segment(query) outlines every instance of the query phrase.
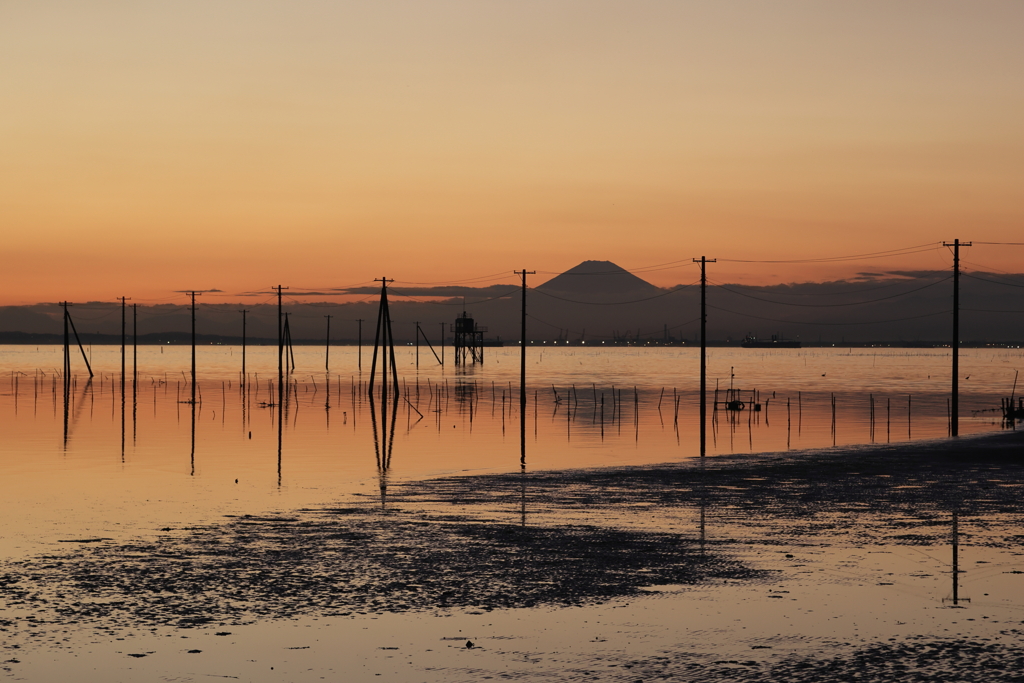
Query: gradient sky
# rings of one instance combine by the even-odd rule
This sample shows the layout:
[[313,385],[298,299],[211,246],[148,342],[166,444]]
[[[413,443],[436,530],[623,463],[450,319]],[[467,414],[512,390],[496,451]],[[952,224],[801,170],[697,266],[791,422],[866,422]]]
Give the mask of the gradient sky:
[[[404,283],[447,282],[500,274],[479,284],[511,279],[515,268],[537,269],[536,283],[589,258],[636,268],[699,256],[739,259],[798,259],[881,251],[954,239],[996,242],[1024,241],[1024,2],[912,2],[458,1],[66,1],[0,3],[0,219],[3,225],[4,304],[56,300],[176,300],[174,290],[219,288],[229,298],[280,283],[299,289],[354,285],[385,275]],[[715,279],[759,283],[831,279],[867,270],[949,267],[949,253],[933,250],[911,256],[834,264],[716,264]],[[978,266],[1021,272],[1024,248],[979,244],[967,256]],[[692,281],[698,270],[689,264],[641,274],[659,286]]]

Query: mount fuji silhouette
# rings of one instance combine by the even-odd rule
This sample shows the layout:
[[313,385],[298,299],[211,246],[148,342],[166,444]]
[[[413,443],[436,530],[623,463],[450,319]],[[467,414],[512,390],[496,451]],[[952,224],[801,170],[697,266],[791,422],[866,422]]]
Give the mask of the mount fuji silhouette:
[[541,292],[554,294],[569,295],[573,298],[592,302],[617,300],[627,298],[639,298],[656,295],[664,291],[609,261],[587,260],[536,287]]

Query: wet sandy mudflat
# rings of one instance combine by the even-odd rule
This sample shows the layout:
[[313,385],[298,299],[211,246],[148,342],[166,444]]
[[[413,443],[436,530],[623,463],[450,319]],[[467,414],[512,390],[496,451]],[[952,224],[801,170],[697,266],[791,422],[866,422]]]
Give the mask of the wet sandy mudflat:
[[[447,478],[388,486],[385,494],[330,507],[233,518],[197,527],[165,529],[154,542],[70,538],[51,554],[0,565],[2,672],[14,679],[45,680],[73,666],[76,680],[394,680],[598,680],[983,681],[1024,680],[1024,531],[1021,526],[1024,438],[1017,432],[968,439],[816,451],[727,457],[659,466]],[[951,570],[954,523],[958,545],[957,587]]]

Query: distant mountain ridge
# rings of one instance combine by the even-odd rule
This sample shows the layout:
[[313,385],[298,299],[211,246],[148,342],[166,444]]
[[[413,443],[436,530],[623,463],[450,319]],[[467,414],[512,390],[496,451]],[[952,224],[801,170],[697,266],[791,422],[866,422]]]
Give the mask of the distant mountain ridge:
[[663,292],[663,290],[609,261],[587,260],[536,287],[538,291],[556,294],[570,294],[584,299],[601,300],[612,298],[652,296]]

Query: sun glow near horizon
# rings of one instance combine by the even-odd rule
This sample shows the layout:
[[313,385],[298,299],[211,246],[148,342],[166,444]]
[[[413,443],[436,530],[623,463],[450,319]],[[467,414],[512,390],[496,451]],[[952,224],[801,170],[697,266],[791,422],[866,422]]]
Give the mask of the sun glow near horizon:
[[[528,267],[557,274],[586,259],[606,259],[632,269],[703,255],[743,260],[791,260],[873,252],[947,240],[1014,241],[1024,217],[1024,95],[1024,51],[1017,36],[1024,9],[1019,3],[747,3],[481,2],[290,4],[258,2],[81,5],[54,1],[3,8],[0,36],[7,104],[0,116],[6,148],[0,165],[8,287],[0,304],[129,296],[159,300],[190,286],[237,294],[281,284],[322,287],[362,283],[384,274],[407,282],[449,282]],[[766,283],[850,277],[866,269],[944,269],[950,261],[935,250],[895,259],[839,264],[717,264],[719,280]],[[976,261],[998,270],[1020,271],[1017,251],[975,246]],[[690,282],[696,270],[688,264],[642,274],[659,287]]]

